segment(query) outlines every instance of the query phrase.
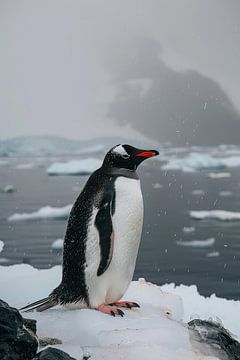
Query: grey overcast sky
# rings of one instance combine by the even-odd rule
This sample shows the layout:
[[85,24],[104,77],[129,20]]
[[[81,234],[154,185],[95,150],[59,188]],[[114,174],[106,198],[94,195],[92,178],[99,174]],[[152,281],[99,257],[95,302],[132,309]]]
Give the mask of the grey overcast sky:
[[[124,136],[147,136],[163,141],[171,140],[177,142],[176,133],[183,133],[180,143],[203,142],[204,132],[219,127],[215,142],[237,142],[236,133],[240,126],[240,105],[239,101],[240,89],[240,3],[236,0],[130,0],[49,0],[34,1],[30,0],[0,0],[0,139],[24,135],[42,135],[46,134],[78,139],[109,135]],[[212,142],[210,137],[206,143]]]

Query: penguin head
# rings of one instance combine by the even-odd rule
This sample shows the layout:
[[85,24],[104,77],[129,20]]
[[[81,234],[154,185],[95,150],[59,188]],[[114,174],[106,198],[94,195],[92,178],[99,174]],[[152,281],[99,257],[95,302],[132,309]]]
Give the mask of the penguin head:
[[152,157],[159,155],[159,152],[155,150],[145,150],[136,148],[130,145],[123,144],[125,145],[118,144],[111,149],[106,155],[104,159],[103,166],[105,168],[123,168],[135,171],[139,165],[145,160]]

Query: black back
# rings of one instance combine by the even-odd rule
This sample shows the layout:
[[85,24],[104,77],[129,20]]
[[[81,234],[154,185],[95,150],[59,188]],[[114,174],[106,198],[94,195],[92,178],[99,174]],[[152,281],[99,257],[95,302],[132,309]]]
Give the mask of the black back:
[[[97,215],[95,224],[100,234],[108,230],[100,226],[106,224],[103,218],[105,213],[100,209],[108,209],[103,207],[103,203],[106,199],[104,198],[111,196],[113,200],[111,207],[111,213],[114,212],[115,206],[115,196],[114,183],[117,176],[105,174],[100,167],[89,178],[84,188],[78,197],[72,208],[69,218],[64,242],[63,259],[62,282],[51,294],[56,295],[60,303],[67,303],[76,302],[82,299],[88,304],[88,294],[86,286],[84,272],[86,259],[85,254],[88,226],[92,212],[93,206],[100,210]],[[99,267],[98,275],[102,273],[106,268],[107,264],[102,260]],[[105,254],[102,254],[102,259],[106,258]],[[107,240],[106,237],[103,241],[107,244]]]

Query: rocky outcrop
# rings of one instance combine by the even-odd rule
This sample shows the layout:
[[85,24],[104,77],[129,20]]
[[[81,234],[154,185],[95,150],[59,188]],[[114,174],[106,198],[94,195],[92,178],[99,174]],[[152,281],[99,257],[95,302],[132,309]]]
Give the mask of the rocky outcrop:
[[25,320],[21,315],[17,309],[11,307],[6,303],[0,299],[0,360],[31,360],[35,355],[37,351],[38,345],[36,334],[36,320]]

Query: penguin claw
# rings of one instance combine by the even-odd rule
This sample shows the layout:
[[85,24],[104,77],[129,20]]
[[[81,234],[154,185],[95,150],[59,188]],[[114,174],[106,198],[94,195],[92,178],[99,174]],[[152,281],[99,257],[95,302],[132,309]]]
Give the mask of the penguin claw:
[[115,307],[110,307],[106,305],[102,304],[98,306],[97,310],[106,314],[108,314],[114,317],[117,315],[121,316],[122,317],[124,316],[124,312],[121,310]]
[[135,302],[127,301],[120,301],[118,302],[117,302],[109,304],[110,306],[114,306],[126,308],[131,309],[135,307],[138,308],[140,308],[140,305]]

